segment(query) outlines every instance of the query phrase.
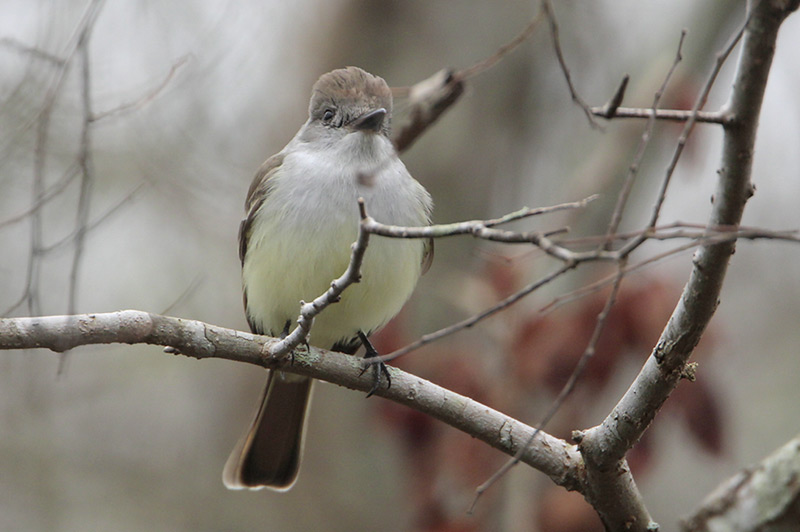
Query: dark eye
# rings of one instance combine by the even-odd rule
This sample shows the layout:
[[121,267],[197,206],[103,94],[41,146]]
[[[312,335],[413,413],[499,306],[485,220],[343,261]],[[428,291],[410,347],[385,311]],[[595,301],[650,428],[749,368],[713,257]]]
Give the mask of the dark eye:
[[326,109],[323,113],[322,117],[322,121],[327,124],[331,123],[331,122],[335,116],[335,113],[333,109]]

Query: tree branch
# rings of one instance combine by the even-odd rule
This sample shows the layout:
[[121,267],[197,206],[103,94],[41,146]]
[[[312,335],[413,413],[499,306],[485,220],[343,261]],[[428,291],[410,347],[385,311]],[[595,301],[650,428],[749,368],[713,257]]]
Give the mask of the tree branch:
[[724,482],[704,501],[699,509],[682,523],[683,530],[690,532],[704,532],[714,530],[737,530],[772,531],[796,529],[800,512],[800,483],[796,482],[800,474],[800,435],[788,442],[758,464],[742,471]]
[[[638,171],[650,141],[655,122],[655,117],[660,101],[673,74],[682,59],[682,49],[686,34],[686,30],[682,30],[675,58],[661,86],[654,96],[652,106],[653,115],[648,121],[643,132],[633,161],[628,168],[628,172],[618,196],[606,233],[606,240],[604,244],[604,249],[611,249],[613,241],[612,236],[617,233],[623,213],[637,176]],[[627,76],[617,95],[610,103],[608,113],[617,111],[619,104],[617,99],[621,100],[623,91],[627,81]]]
[[[709,114],[699,110],[725,57],[721,57],[693,111],[664,111],[656,109],[658,95],[651,110],[621,108],[616,100],[605,111],[611,115],[687,121],[686,126],[668,170],[647,228],[628,237],[615,233],[619,220],[614,221],[601,243],[630,238],[618,251],[605,246],[589,251],[574,251],[575,243],[551,239],[552,233],[497,230],[496,225],[561,208],[583,207],[589,200],[543,209],[524,209],[497,219],[419,228],[384,226],[367,217],[362,202],[362,223],[347,272],[333,283],[330,290],[312,302],[303,305],[298,328],[283,341],[188,320],[130,310],[102,314],[0,319],[0,349],[47,348],[59,353],[81,345],[109,343],[145,343],[175,347],[173,352],[197,358],[222,358],[295,373],[364,391],[372,389],[372,379],[363,375],[360,359],[302,345],[316,315],[335,300],[348,285],[358,281],[360,263],[370,234],[407,238],[425,238],[467,234],[493,241],[531,243],[562,263],[561,267],[491,308],[430,337],[440,337],[472,325],[510,305],[532,291],[585,261],[613,261],[619,266],[613,280],[615,291],[624,275],[640,265],[627,266],[628,256],[648,239],[690,238],[694,241],[678,249],[700,246],[689,281],[660,339],[634,383],[601,425],[573,435],[578,447],[517,421],[477,402],[392,367],[392,388],[376,390],[376,394],[430,415],[547,474],[556,484],[581,492],[597,510],[608,529],[650,530],[654,527],[625,460],[626,454],[642,434],[683,375],[691,354],[715,310],[729,260],[738,238],[776,238],[799,241],[795,234],[741,229],[739,224],[746,201],[753,194],[750,177],[758,118],[779,26],[800,0],[762,0],[753,8],[744,29],[744,43],[730,105],[723,111]],[[695,122],[721,123],[725,134],[722,161],[712,213],[704,231],[664,231],[656,225],[675,164]],[[444,70],[411,88],[411,123],[397,133],[398,151],[405,149],[463,93],[464,74]],[[38,120],[35,174],[43,177],[51,108],[75,51],[71,51],[64,60],[55,61],[60,69]],[[31,261],[26,296],[32,309],[38,308],[38,256],[43,251],[37,208],[49,199],[43,183],[35,181],[34,224]],[[542,7],[548,15],[558,58],[573,97],[592,120],[588,109],[575,91],[559,47],[558,28],[549,0]],[[612,294],[599,318],[580,364],[588,361],[613,300]],[[88,195],[78,225],[78,242],[88,228]],[[738,478],[724,500],[733,499],[750,478]],[[87,114],[94,121],[104,116],[91,114],[88,99],[88,70],[84,71]],[[515,47],[531,34],[538,18],[512,43]],[[91,175],[90,165],[83,164],[85,178]],[[93,9],[99,10],[100,0],[95,0]],[[81,257],[79,241],[75,257]],[[797,456],[797,443],[790,450]]]
[[443,69],[428,78],[417,83],[408,89],[397,89],[393,92],[398,93],[407,91],[409,100],[409,120],[393,136],[393,141],[399,154],[404,152],[448,109],[455,104],[463,93],[465,86],[464,78],[459,73],[455,73],[449,69]]
[[[44,252],[43,243],[44,233],[42,215],[42,206],[47,202],[49,193],[45,186],[45,178],[51,119],[55,104],[65,83],[75,55],[80,52],[85,52],[88,36],[102,8],[103,0],[92,0],[86,8],[68,43],[63,58],[50,61],[55,65],[54,79],[46,93],[43,104],[35,119],[36,125],[33,171],[33,175],[30,247],[24,292],[18,301],[5,312],[10,312],[26,302],[30,314],[39,314],[41,305],[39,290],[40,280],[41,262]],[[84,67],[88,69],[87,57],[83,57]],[[89,70],[84,70],[84,80]],[[88,84],[85,88],[88,95]],[[88,207],[88,202],[83,204]]]
[[[410,118],[392,137],[398,153],[404,152],[448,109],[459,100],[464,91],[467,80],[488,70],[528,39],[545,16],[545,7],[542,5],[534,17],[518,36],[499,48],[494,54],[462,70],[443,69],[410,87],[393,87],[393,97],[407,97]],[[559,46],[556,35],[555,46]]]
[[[624,274],[623,264],[620,264],[611,291],[602,310],[598,316],[590,340],[567,381],[563,386],[557,397],[553,401],[542,419],[530,437],[520,449],[520,451],[509,460],[488,479],[477,488],[472,506],[474,507],[479,497],[512,468],[518,464],[523,453],[538,436],[555,415],[575,388],[578,381],[583,374],[586,366],[596,352],[596,345],[612,307],[616,299]],[[616,491],[616,496],[627,498],[631,497],[638,498],[638,494],[635,490],[630,493],[626,491]]]
[[[592,107],[591,111],[594,115],[609,119],[618,118],[628,118],[649,119],[653,118],[660,120],[679,122],[687,122],[694,113],[690,110],[660,109],[644,108],[617,107],[614,111],[613,115],[609,116],[609,112],[606,106],[600,107]],[[731,118],[729,114],[725,112],[713,111],[700,111],[695,114],[695,122],[726,125],[730,122]]]
[[[374,384],[371,375],[363,374],[361,360],[353,356],[300,345],[292,358],[274,354],[278,339],[220,327],[197,321],[164,316],[135,310],[125,310],[111,313],[0,319],[0,349],[19,349],[46,348],[59,353],[82,345],[114,343],[164,345],[175,348],[172,352],[199,359],[214,358],[248,363],[323,380],[355,390],[369,391]],[[390,368],[392,387],[380,388],[375,394],[425,413],[487,443],[512,457],[534,432],[533,428],[478,402],[395,368]],[[575,446],[541,431],[535,442],[526,448],[520,460],[545,473],[556,483],[570,489],[583,489],[580,475],[582,460]]]
[[561,48],[558,23],[556,18],[551,0],[542,0],[542,7],[549,23],[552,43],[558,62],[563,74],[569,90],[573,102],[579,106],[583,111],[591,127],[597,129],[602,129],[595,119],[588,105],[580,96],[573,82],[572,77]]
[[[580,449],[586,461],[590,484],[595,491],[589,498],[609,529],[620,529],[629,524],[633,530],[645,530],[649,523],[633,522],[620,510],[618,497],[608,500],[608,493],[617,487],[619,474],[626,470],[623,460],[626,453],[641,436],[682,376],[684,367],[715,311],[730,257],[735,249],[735,241],[701,245],[694,258],[694,268],[677,305],[660,339],[634,382],[602,424],[587,431],[580,436]],[[733,120],[725,128],[721,169],[709,226],[738,226],[746,201],[754,192],[750,181],[753,149],[760,111],[779,27],[787,15],[798,7],[798,1],[763,0],[754,6],[747,25],[730,105]]]

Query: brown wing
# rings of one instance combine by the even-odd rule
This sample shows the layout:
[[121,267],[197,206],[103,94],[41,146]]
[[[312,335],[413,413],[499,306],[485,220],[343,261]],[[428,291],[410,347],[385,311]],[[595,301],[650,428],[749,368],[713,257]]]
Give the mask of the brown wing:
[[246,217],[240,222],[239,233],[239,255],[242,265],[244,262],[251,225],[257,212],[268,196],[270,188],[269,180],[281,165],[284,159],[284,153],[278,153],[265,161],[261,166],[255,176],[250,186],[245,203]]
[[434,239],[430,238],[425,241],[423,254],[422,263],[421,273],[424,275],[430,268],[433,261],[434,255]]

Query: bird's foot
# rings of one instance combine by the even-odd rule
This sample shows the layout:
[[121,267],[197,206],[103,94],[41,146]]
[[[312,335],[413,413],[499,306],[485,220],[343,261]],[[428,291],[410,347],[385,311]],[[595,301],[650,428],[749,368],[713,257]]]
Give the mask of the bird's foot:
[[373,370],[373,384],[366,397],[370,397],[380,388],[381,380],[381,375],[385,376],[387,383],[387,389],[391,387],[391,376],[385,363],[378,358],[379,354],[369,341],[365,333],[359,332],[359,337],[366,350],[364,357],[363,368],[360,375],[364,374],[371,366]]

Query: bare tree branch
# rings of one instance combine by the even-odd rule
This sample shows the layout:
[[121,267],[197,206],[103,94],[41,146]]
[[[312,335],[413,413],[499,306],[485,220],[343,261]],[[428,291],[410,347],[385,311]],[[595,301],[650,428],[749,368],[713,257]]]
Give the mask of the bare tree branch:
[[38,48],[29,46],[15,39],[9,37],[0,38],[0,45],[10,48],[24,54],[30,55],[31,57],[57,65],[63,65],[65,60],[53,54],[48,53]]
[[136,100],[131,102],[124,103],[114,108],[92,114],[91,121],[97,121],[137,110],[153,101],[158,95],[162,93],[174,77],[178,70],[189,62],[189,56],[183,56],[174,62],[166,76],[158,85]]
[[0,222],[0,230],[6,227],[22,221],[26,219],[39,209],[43,207],[46,203],[59,195],[79,174],[80,166],[76,163],[70,166],[58,180],[44,191],[37,201],[20,213],[4,220]]
[[574,85],[571,74],[563,55],[560,42],[559,27],[555,15],[551,0],[543,0],[542,5],[550,27],[553,47],[573,101],[583,110],[591,127],[597,129],[602,128],[595,119],[589,106],[578,93]]
[[68,314],[74,314],[76,310],[76,305],[79,271],[84,248],[85,238],[88,222],[92,188],[95,179],[92,158],[91,134],[90,127],[92,112],[89,41],[92,25],[82,32],[79,44],[79,51],[81,67],[81,91],[82,117],[81,137],[78,155],[78,160],[81,171],[81,178],[76,217],[75,240],[75,246],[69,279],[69,290],[67,310]]
[[[405,90],[408,92],[409,121],[401,127],[392,138],[398,153],[404,152],[448,109],[458,101],[464,90],[464,78],[448,69],[443,69],[426,79]],[[395,89],[393,93],[403,92],[405,89]]]
[[[722,52],[718,54],[713,68],[692,110],[692,115],[686,122],[670,161],[667,167],[647,227],[651,228],[655,227],[658,221],[674,171],[696,123],[696,115],[704,106],[711,90],[723,65],[744,34],[752,15],[752,10],[742,27]],[[625,254],[630,253],[646,240],[643,235],[626,244],[620,251]]]
[[36,136],[34,156],[33,194],[32,205],[37,207],[32,208],[31,219],[31,240],[25,286],[22,296],[7,312],[11,312],[21,305],[27,302],[29,314],[40,314],[41,306],[39,295],[39,277],[43,235],[41,212],[41,206],[45,204],[48,193],[44,183],[50,121],[53,109],[76,53],[80,52],[81,44],[95,22],[102,6],[102,0],[93,0],[86,8],[60,61],[52,61],[56,66],[54,78],[47,92],[43,105],[36,118]]
[[[113,205],[109,207],[101,214],[91,221],[87,221],[86,225],[82,228],[84,235],[99,227],[107,220],[117,213],[127,204],[133,200],[136,195],[142,188],[144,184],[140,184],[132,190],[126,194]],[[73,242],[76,238],[78,233],[78,226],[73,231],[58,240],[40,248],[42,253],[49,253],[54,251]]]
[[[164,316],[132,310],[111,313],[0,319],[0,349],[22,349],[45,348],[60,352],[83,345],[115,343],[163,345],[173,346],[173,352],[199,359],[213,358],[239,361],[328,381],[354,390],[369,391],[374,384],[370,375],[363,375],[360,358],[307,346],[298,346],[292,358],[283,356],[278,348],[280,340],[216,326],[197,321]],[[376,389],[375,394],[430,415],[510,455],[517,453],[521,444],[529,439],[534,429],[487,406],[395,368],[390,368],[392,387]],[[581,460],[575,446],[541,431],[535,442],[526,449],[521,461],[545,473],[556,483],[569,489],[581,489]]]
[[[623,275],[640,270],[657,262],[705,244],[743,239],[757,240],[764,239],[794,242],[800,242],[797,231],[772,231],[753,228],[744,228],[733,232],[720,229],[718,232],[704,231],[672,231],[662,234],[650,234],[648,238],[652,240],[689,239],[690,242],[657,254],[632,264],[625,263],[621,268]],[[375,362],[380,361],[387,362],[405,355],[433,342],[452,335],[465,329],[469,328],[501,311],[505,310],[526,296],[587,261],[568,263],[547,275],[531,283],[492,306],[463,320],[433,332],[425,334],[415,341],[390,353],[374,358]],[[576,290],[557,297],[539,309],[540,313],[547,313],[567,303],[586,296],[614,283],[617,274],[613,274]],[[606,237],[597,237],[594,241],[600,241]]]
[[607,119],[613,118],[616,114],[624,98],[630,78],[629,74],[625,74],[622,79],[616,91],[609,101],[601,107],[597,107],[591,108],[592,112],[597,115]]
[[[567,381],[551,404],[544,416],[528,440],[521,446],[520,451],[509,460],[490,477],[475,490],[475,494],[470,511],[474,508],[482,494],[489,489],[510,470],[519,463],[524,452],[552,419],[572,392],[590,360],[594,356],[597,342],[604,327],[607,318],[616,299],[624,274],[624,259],[620,264],[610,293],[602,310],[597,318],[590,340]],[[635,496],[633,493],[619,492],[618,496],[622,497]]]
[[[588,262],[617,262],[622,276],[664,259],[699,246],[742,239],[756,240],[763,239],[800,242],[797,230],[776,231],[758,228],[729,226],[711,227],[678,222],[663,226],[624,234],[580,239],[558,243],[550,241],[545,232],[525,232],[497,231],[490,229],[494,226],[540,214],[584,207],[597,196],[591,196],[580,201],[539,208],[523,208],[496,219],[468,221],[419,227],[410,227],[381,224],[368,216],[362,220],[362,228],[369,233],[391,238],[440,238],[459,235],[470,234],[478,238],[509,243],[531,243],[549,251],[550,255],[562,261],[562,267],[531,283],[494,305],[463,320],[433,332],[425,334],[415,341],[390,353],[371,359],[373,363],[388,362],[429,344],[468,328],[509,307],[529,294],[582,264]],[[563,244],[587,243],[634,239],[643,238],[650,240],[688,239],[693,241],[628,266],[629,252],[626,248],[616,251],[607,251],[601,248],[583,252],[573,252]],[[563,304],[594,292],[614,282],[616,274],[559,297],[539,310],[547,313]],[[690,231],[684,228],[697,228]]]
[[[93,20],[79,33],[77,50],[81,68],[80,74],[82,117],[81,135],[79,149],[77,157],[81,173],[80,187],[76,214],[74,248],[69,277],[69,285],[67,305],[67,314],[76,314],[79,274],[83,256],[86,235],[89,218],[92,190],[95,178],[92,157],[91,135],[92,105],[89,42],[94,23],[102,7],[99,2]],[[65,369],[68,358],[67,353],[62,353],[59,359],[57,374],[62,375]]]
[[[603,236],[556,240],[550,237],[567,232],[565,228],[549,231],[514,231],[493,229],[497,224],[543,212],[582,207],[594,196],[585,200],[537,209],[524,208],[497,219],[489,220],[475,220],[419,227],[398,226],[380,223],[369,217],[363,220],[364,230],[372,234],[392,238],[413,238],[417,239],[440,238],[468,234],[483,240],[515,244],[532,244],[554,258],[568,264],[599,261],[618,262],[625,260],[643,241],[652,240],[690,239],[696,241],[694,245],[727,242],[739,239],[759,240],[764,239],[799,242],[798,230],[774,230],[759,228],[739,228],[735,226],[707,226],[702,230],[689,230],[682,227],[699,227],[695,224],[674,223],[658,227],[650,227],[633,232]],[[582,251],[574,250],[567,246],[597,242],[603,243],[610,240],[628,240],[627,244],[618,250],[597,249]]]
[[[612,235],[617,233],[624,209],[638,174],[638,170],[650,141],[655,122],[655,114],[661,99],[672,76],[677,66],[682,59],[681,52],[686,34],[686,30],[682,30],[676,56],[661,86],[654,96],[652,107],[653,115],[647,122],[634,159],[630,166],[622,188],[618,195],[617,202],[613,211],[606,234],[607,238],[603,249],[611,249],[613,242]],[[615,113],[618,106],[613,109]]]
[[544,5],[541,5],[535,16],[522,31],[510,41],[499,48],[495,53],[488,57],[463,70],[459,73],[462,79],[468,79],[478,75],[491,68],[532,36],[535,30],[546,15]]
[[590,109],[592,113],[598,116],[609,119],[616,118],[630,118],[647,119],[654,118],[661,120],[680,122],[687,122],[693,115],[696,122],[726,125],[730,122],[731,118],[727,112],[723,111],[699,111],[696,113],[690,110],[657,109],[655,111],[651,108],[641,108],[617,107],[614,111],[613,116],[607,116],[608,111],[605,106],[602,107],[593,107]]
[[544,17],[544,9],[542,6],[523,31],[510,41],[502,46],[493,55],[459,71],[444,69],[410,87],[393,87],[393,96],[398,97],[408,97],[409,121],[396,131],[393,139],[398,153],[404,152],[448,109],[457,101],[463,93],[467,80],[488,70],[528,39]]
[[[579,447],[584,457],[593,493],[587,497],[596,508],[608,528],[619,529],[626,526],[633,530],[645,530],[650,525],[621,510],[619,498],[610,496],[618,486],[620,475],[627,470],[624,461],[625,454],[641,436],[684,373],[683,369],[715,311],[730,257],[734,250],[735,241],[700,246],[694,258],[694,267],[680,300],[651,355],[634,382],[602,424],[581,434]],[[747,199],[753,194],[750,179],[753,149],[759,114],[774,51],[778,30],[782,22],[798,5],[798,1],[789,2],[764,0],[754,5],[745,29],[743,44],[730,105],[734,118],[724,131],[722,164],[709,225],[738,226]],[[703,98],[702,94],[694,109],[699,109]],[[652,220],[657,219],[657,207]]]
[[481,321],[509,307],[529,294],[554,280],[575,267],[577,263],[566,265],[526,286],[489,308],[466,319],[434,332],[422,336],[417,340],[386,355],[371,358],[371,360],[387,362],[413,351],[423,346],[471,327]]
[[[547,474],[556,484],[581,492],[596,510],[609,530],[656,530],[628,468],[626,456],[685,373],[687,362],[716,308],[729,259],[739,238],[768,238],[800,242],[795,232],[741,228],[739,224],[745,203],[753,192],[750,177],[756,128],[778,29],[784,18],[799,6],[800,0],[762,0],[753,7],[741,32],[722,53],[691,112],[657,110],[662,92],[680,58],[682,39],[675,62],[649,110],[621,108],[624,83],[604,109],[606,118],[636,116],[649,119],[640,146],[604,237],[591,240],[598,247],[585,251],[575,249],[581,241],[553,238],[562,232],[498,230],[497,225],[556,210],[584,207],[592,199],[540,209],[523,209],[500,218],[418,228],[386,226],[371,219],[360,201],[362,219],[347,271],[320,297],[303,305],[296,329],[282,341],[196,322],[135,311],[102,314],[0,319],[0,349],[45,348],[58,352],[93,343],[143,343],[172,346],[172,352],[199,358],[224,358],[297,373],[366,392],[374,384],[357,359],[304,345],[315,317],[338,298],[349,285],[359,280],[360,265],[371,234],[403,238],[428,238],[464,234],[499,242],[532,244],[562,264],[557,269],[481,313],[424,337],[417,342],[377,360],[387,360],[477,323],[586,261],[615,263],[616,274],[582,289],[582,293],[612,284],[612,292],[595,323],[594,331],[573,374],[536,430],[475,401],[393,368],[392,387],[375,393],[435,417],[515,457],[497,475],[520,460]],[[541,431],[577,382],[595,347],[624,275],[653,261],[698,246],[692,274],[662,336],[633,384],[601,425],[572,435],[577,447]],[[87,40],[102,2],[92,1],[64,58],[36,57],[54,63],[58,69],[37,122],[31,249],[27,286],[21,302],[27,301],[32,312],[38,308],[38,270],[43,248],[40,209],[51,192],[43,187],[50,113],[76,52],[82,61],[84,127],[79,158],[82,181],[74,238],[76,245],[71,276],[70,313],[74,314],[76,285],[85,235],[88,229],[92,173],[89,125],[91,121],[147,103],[161,91],[180,64],[175,64],[164,82],[143,100],[99,115],[92,115]],[[724,133],[722,165],[709,224],[699,229],[683,224],[657,225],[674,169],[696,122],[721,123]],[[584,109],[591,123],[599,108],[589,109],[576,92],[559,44],[558,28],[550,0],[545,0],[538,15],[518,37],[481,64],[455,74],[446,69],[409,89],[411,121],[395,138],[399,151],[407,148],[459,98],[466,78],[489,68],[529,37],[545,13],[550,23],[554,46],[573,99]],[[624,235],[617,233],[628,194],[656,118],[686,121],[645,229]],[[720,69],[742,34],[744,42],[730,105],[722,112],[706,113],[701,110]],[[631,254],[646,240],[688,238],[691,242],[632,265]],[[749,480],[740,477],[724,500],[734,499]],[[613,251],[611,242],[622,242],[621,248]],[[478,495],[492,483],[492,479],[478,489]],[[798,444],[791,449],[796,460]]]
[[713,530],[770,531],[791,530],[796,529],[800,515],[800,483],[796,482],[800,475],[800,436],[796,436],[757,465],[745,469],[724,482],[707,497],[696,511],[682,522],[682,529],[687,532],[709,532]]

